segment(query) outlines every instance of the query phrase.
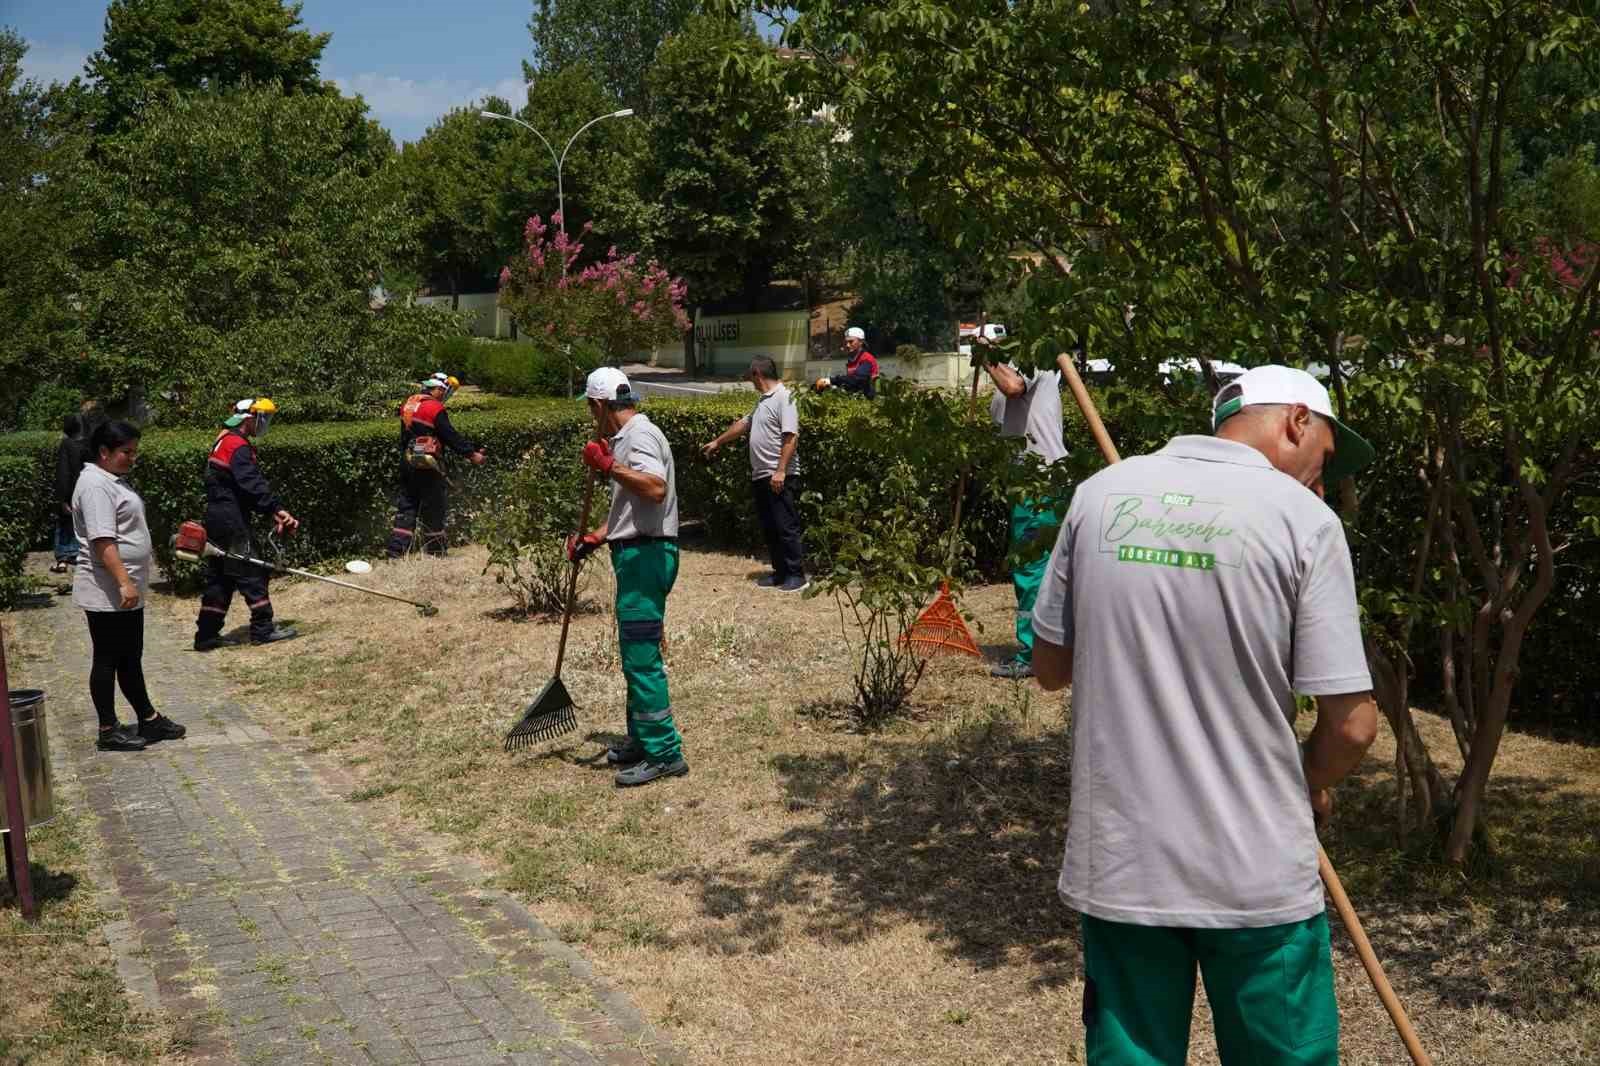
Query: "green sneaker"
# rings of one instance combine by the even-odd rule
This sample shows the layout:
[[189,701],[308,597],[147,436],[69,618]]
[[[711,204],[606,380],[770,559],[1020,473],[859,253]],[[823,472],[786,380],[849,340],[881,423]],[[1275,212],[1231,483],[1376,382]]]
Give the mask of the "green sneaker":
[[681,757],[669,763],[640,762],[619,772],[616,776],[615,780],[617,787],[631,787],[644,785],[660,778],[687,774],[689,768],[685,760]]

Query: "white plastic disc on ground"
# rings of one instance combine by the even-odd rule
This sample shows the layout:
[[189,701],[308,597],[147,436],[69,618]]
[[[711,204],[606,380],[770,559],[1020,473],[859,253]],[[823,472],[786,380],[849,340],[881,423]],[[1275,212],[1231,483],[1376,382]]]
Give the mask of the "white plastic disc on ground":
[[372,568],[370,563],[364,560],[356,559],[348,561],[345,565],[345,569],[349,572],[355,574],[365,574],[370,572]]

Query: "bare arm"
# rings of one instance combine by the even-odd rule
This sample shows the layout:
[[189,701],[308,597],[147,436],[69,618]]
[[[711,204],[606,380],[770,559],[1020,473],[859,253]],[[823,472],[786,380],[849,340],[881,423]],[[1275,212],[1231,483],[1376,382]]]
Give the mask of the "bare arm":
[[724,445],[744,435],[748,431],[750,420],[747,416],[736,419],[724,432],[702,447],[702,453],[708,457],[714,453]]
[[1025,394],[1027,389],[1026,381],[1017,371],[1004,364],[987,363],[985,367],[989,373],[997,389],[1008,398],[1016,398]]
[[1055,692],[1072,685],[1073,648],[1054,644],[1036,635],[1032,659],[1035,678],[1046,691]]
[[790,464],[797,447],[798,439],[798,433],[785,433],[782,438],[782,443],[777,468],[771,480],[771,487],[774,493],[781,492],[786,479]]
[[1304,768],[1314,810],[1325,816],[1331,809],[1331,797],[1327,792],[1354,769],[1374,740],[1377,729],[1377,707],[1370,691],[1317,697],[1317,721],[1304,747]]
[[657,476],[630,469],[620,464],[612,467],[611,475],[616,482],[626,489],[643,498],[655,503],[661,503],[666,499],[667,488],[665,479]]
[[120,558],[115,538],[104,537],[91,540],[91,553],[104,569],[116,580],[121,598],[121,608],[132,609],[138,605],[139,595],[137,587],[132,580]]

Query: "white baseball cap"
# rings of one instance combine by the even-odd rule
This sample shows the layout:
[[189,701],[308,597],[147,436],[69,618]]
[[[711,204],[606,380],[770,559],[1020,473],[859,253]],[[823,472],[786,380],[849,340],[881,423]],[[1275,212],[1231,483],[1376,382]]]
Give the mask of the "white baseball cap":
[[851,327],[846,330],[845,335],[847,339],[852,339],[865,340],[865,333],[863,329],[859,327]]
[[585,393],[586,398],[591,399],[609,401],[630,399],[637,400],[637,394],[632,390],[630,382],[620,369],[612,367],[599,367],[587,377]]
[[1266,365],[1249,370],[1219,390],[1213,403],[1213,430],[1219,428],[1224,421],[1247,406],[1269,404],[1301,404],[1329,421],[1334,428],[1335,454],[1323,471],[1323,483],[1330,485],[1365,468],[1375,458],[1375,450],[1371,444],[1344,424],[1334,415],[1328,391],[1316,378],[1303,370],[1280,365]]

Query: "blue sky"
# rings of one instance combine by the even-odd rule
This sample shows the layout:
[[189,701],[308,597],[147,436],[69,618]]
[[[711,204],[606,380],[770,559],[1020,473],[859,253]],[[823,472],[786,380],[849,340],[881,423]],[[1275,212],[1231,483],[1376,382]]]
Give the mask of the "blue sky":
[[[322,76],[335,80],[345,92],[361,93],[377,118],[400,140],[415,140],[442,113],[491,93],[519,102],[524,96],[520,62],[531,54],[527,25],[533,8],[529,0],[303,0],[302,20],[307,29],[333,34],[322,60]],[[0,24],[12,27],[31,45],[23,66],[28,75],[42,81],[68,78],[81,72],[84,59],[100,45],[106,5],[104,0],[0,0]]]

